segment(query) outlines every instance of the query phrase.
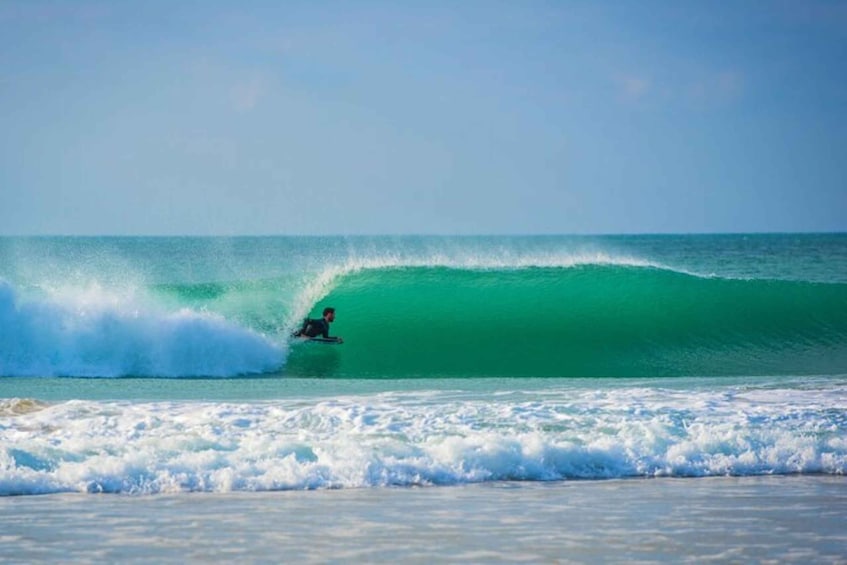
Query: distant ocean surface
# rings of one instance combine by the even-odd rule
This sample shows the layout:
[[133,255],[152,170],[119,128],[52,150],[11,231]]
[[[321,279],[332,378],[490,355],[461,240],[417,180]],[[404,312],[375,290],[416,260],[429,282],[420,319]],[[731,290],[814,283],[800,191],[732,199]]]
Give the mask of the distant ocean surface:
[[[444,485],[506,481],[801,474],[844,475],[847,458],[847,234],[563,237],[0,238],[0,496],[75,492],[143,494]],[[331,332],[344,338],[342,346],[294,342],[288,337],[305,316],[317,317],[327,304],[338,310]]]

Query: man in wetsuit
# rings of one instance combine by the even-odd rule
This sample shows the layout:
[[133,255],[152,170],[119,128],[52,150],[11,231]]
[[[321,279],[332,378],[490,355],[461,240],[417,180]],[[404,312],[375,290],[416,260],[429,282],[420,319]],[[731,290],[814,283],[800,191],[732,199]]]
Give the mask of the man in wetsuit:
[[301,329],[295,336],[300,337],[316,338],[320,335],[324,340],[333,341],[339,343],[343,343],[343,339],[339,337],[335,337],[329,336],[329,325],[335,320],[335,308],[328,307],[323,310],[323,317],[318,319],[306,319]]

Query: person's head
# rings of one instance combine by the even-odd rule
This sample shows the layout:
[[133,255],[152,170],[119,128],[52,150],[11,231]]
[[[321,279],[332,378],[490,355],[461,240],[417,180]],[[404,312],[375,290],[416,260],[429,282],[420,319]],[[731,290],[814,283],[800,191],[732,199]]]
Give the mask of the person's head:
[[335,318],[335,308],[331,307],[326,307],[323,311],[323,318],[329,322],[333,322]]

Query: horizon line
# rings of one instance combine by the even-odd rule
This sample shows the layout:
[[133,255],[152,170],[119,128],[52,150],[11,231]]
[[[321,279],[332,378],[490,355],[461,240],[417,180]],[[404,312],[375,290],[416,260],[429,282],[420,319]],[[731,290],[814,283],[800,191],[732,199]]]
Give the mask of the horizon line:
[[390,237],[400,238],[406,237],[461,238],[494,237],[605,237],[638,236],[652,237],[657,236],[740,236],[763,235],[846,235],[847,231],[824,230],[816,231],[788,230],[787,231],[776,230],[772,231],[701,231],[679,232],[670,231],[642,232],[543,232],[458,233],[444,232],[420,233],[312,233],[254,233],[226,234],[222,233],[186,234],[143,233],[135,234],[104,233],[100,234],[92,233],[65,234],[59,233],[33,234],[0,234],[0,238],[18,239],[31,238],[146,238],[150,239],[159,238],[280,238],[284,237],[297,238],[367,238]]

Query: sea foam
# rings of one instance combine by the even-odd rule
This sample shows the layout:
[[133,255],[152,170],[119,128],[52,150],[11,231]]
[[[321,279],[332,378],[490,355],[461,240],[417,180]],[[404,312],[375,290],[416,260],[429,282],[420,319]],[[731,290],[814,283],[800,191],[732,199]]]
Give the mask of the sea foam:
[[148,494],[195,491],[215,492],[460,484],[508,480],[536,481],[666,476],[681,477],[809,473],[842,474],[847,470],[847,434],[843,384],[832,382],[819,389],[725,387],[718,391],[627,387],[607,389],[563,387],[531,392],[512,391],[494,395],[451,391],[391,392],[336,398],[299,398],[253,403],[67,401],[3,418],[0,434],[0,495],[70,491]]
[[76,293],[63,292],[54,296],[23,300],[9,283],[0,281],[0,376],[78,376],[101,377],[124,376],[230,376],[271,371],[284,363],[284,348],[259,333],[231,322],[219,315],[183,308],[170,312],[137,298],[116,297],[95,288]]

